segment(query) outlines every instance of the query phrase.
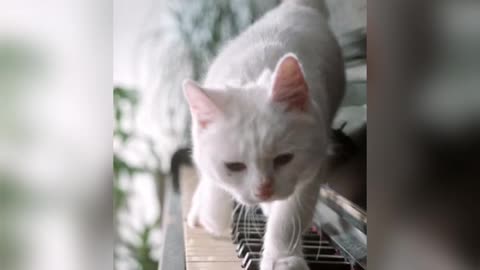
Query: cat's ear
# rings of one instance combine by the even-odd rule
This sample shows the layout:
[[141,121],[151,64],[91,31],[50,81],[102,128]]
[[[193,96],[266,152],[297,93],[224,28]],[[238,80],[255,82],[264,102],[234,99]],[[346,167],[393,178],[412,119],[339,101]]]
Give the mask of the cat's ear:
[[189,105],[193,120],[197,122],[201,128],[205,128],[214,121],[220,116],[221,112],[217,106],[213,101],[199,85],[193,81],[188,79],[183,82],[183,91]]
[[270,95],[272,101],[286,104],[288,110],[293,110],[306,111],[308,106],[309,97],[308,88],[301,65],[297,57],[293,53],[288,53],[280,59],[274,71],[272,88]]

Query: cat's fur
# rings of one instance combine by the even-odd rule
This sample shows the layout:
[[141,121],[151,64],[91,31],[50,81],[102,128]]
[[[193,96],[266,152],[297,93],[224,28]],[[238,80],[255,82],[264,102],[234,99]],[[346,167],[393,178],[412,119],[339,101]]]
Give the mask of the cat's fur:
[[[323,0],[287,0],[269,12],[224,48],[212,64],[202,86],[188,80],[184,84],[184,92],[190,106],[192,117],[193,158],[200,176],[200,182],[194,196],[188,220],[191,226],[201,226],[213,235],[220,236],[231,223],[232,198],[243,204],[251,205],[260,204],[268,218],[261,269],[308,269],[302,255],[300,233],[310,225],[321,182],[318,177],[327,152],[331,122],[343,96],[345,83],[343,63],[339,47],[328,27]],[[274,158],[286,153],[294,155],[290,161],[279,167],[274,166]],[[245,167],[237,171],[230,171],[225,164],[230,162],[242,163]],[[258,197],[260,187],[270,186],[268,199]]]

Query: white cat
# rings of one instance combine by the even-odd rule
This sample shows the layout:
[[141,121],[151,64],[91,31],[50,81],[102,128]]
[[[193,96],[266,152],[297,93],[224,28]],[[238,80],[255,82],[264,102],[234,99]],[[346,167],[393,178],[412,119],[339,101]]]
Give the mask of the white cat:
[[194,196],[188,220],[191,226],[199,225],[215,236],[222,235],[230,224],[233,204],[232,198],[245,205],[261,205],[268,218],[261,269],[309,269],[302,255],[300,233],[310,225],[321,182],[318,177],[326,157],[331,123],[343,96],[345,83],[343,62],[338,44],[329,29],[323,0],[287,0],[269,12],[235,39],[228,43],[212,64],[202,86],[190,80],[183,82],[184,93],[189,104],[192,116],[193,158],[200,176],[200,182]]

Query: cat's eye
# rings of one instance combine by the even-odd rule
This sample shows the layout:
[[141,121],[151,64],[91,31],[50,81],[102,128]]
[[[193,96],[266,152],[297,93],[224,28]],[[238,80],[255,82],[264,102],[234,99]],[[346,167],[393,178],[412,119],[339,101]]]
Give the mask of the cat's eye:
[[278,168],[287,164],[293,159],[294,155],[290,153],[287,153],[276,156],[273,160],[274,168]]
[[242,171],[246,169],[246,165],[244,163],[238,162],[228,162],[230,163],[225,163],[225,167],[229,170],[233,172],[238,172]]

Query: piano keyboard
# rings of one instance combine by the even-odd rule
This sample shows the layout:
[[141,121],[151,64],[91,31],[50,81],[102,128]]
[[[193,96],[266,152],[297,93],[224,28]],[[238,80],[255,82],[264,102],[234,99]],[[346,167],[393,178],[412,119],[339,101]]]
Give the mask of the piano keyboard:
[[216,239],[207,233],[201,228],[192,228],[187,225],[187,215],[190,208],[191,202],[197,183],[197,176],[194,168],[183,166],[180,171],[180,182],[182,209],[185,253],[185,265],[187,270],[241,270],[241,261],[236,254],[234,246],[232,242],[229,238]]
[[[185,264],[187,270],[223,270],[227,269],[236,270],[244,269],[249,270],[258,270],[261,256],[266,219],[259,211],[246,215],[242,214],[239,210],[233,213],[233,221],[230,235],[223,238],[214,238],[210,235],[200,228],[190,228],[187,224],[186,219],[190,206],[190,202],[198,180],[195,171],[192,167],[183,166],[180,171],[180,183],[183,221],[185,252]],[[314,227],[311,230],[303,234],[303,250],[305,258],[311,270],[319,269],[322,270],[348,270],[357,269],[356,266],[352,265],[332,243],[326,234],[319,234]],[[247,220],[244,216],[248,216]]]

